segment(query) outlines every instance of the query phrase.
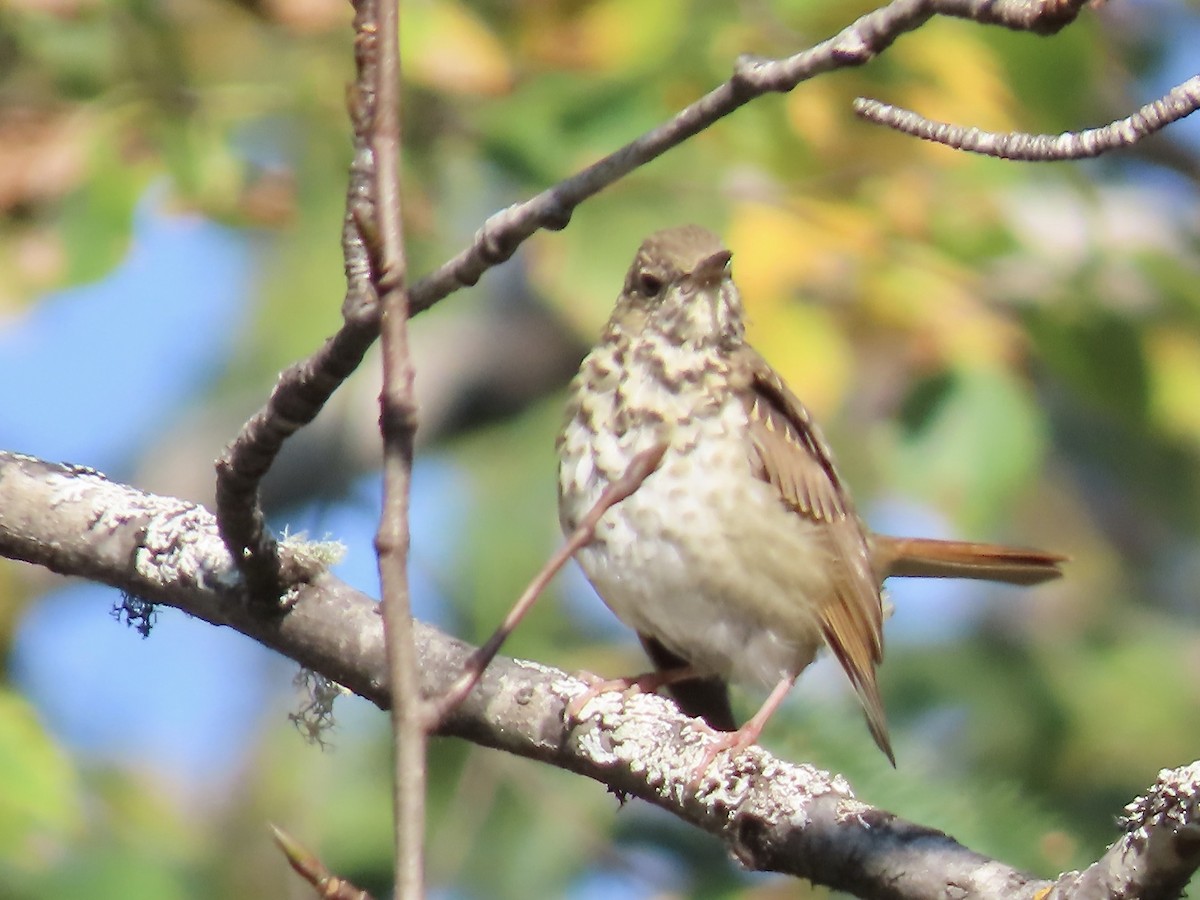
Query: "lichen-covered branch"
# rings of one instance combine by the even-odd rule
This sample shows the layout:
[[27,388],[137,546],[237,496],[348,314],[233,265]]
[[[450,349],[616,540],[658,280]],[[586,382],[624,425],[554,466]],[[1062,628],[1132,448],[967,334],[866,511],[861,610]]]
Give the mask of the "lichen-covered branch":
[[[1147,798],[1130,805],[1126,835],[1100,863],[1104,877],[1071,874],[1052,884],[966,849],[947,836],[857,801],[844,779],[808,766],[786,763],[756,746],[732,759],[721,756],[697,790],[690,788],[695,766],[712,736],[681,715],[669,700],[653,695],[602,694],[585,706],[578,724],[564,722],[564,707],[587,686],[565,673],[539,664],[498,657],[466,700],[444,720],[441,731],[592,777],[614,790],[644,799],[719,837],[748,867],[782,872],[870,898],[1036,898],[1053,887],[1057,898],[1127,898],[1127,885],[1146,884],[1161,892],[1136,896],[1166,897],[1195,870],[1196,776],[1200,764],[1163,776]],[[381,623],[375,602],[322,572],[297,548],[282,546],[284,562],[307,572],[286,615],[278,615],[247,603],[212,514],[200,506],[113,483],[92,471],[0,451],[0,555],[108,584],[150,603],[170,605],[214,624],[232,627],[386,708],[390,699]],[[439,697],[456,680],[474,648],[420,623],[415,625],[423,698]]]
[[1044,900],[1083,897],[1120,898],[1124,900],[1173,900],[1180,897],[1200,863],[1200,818],[1196,815],[1200,798],[1200,762],[1176,769],[1164,769],[1146,795],[1129,803],[1120,822],[1124,833],[1097,862],[1080,873],[1067,873],[1060,878]]

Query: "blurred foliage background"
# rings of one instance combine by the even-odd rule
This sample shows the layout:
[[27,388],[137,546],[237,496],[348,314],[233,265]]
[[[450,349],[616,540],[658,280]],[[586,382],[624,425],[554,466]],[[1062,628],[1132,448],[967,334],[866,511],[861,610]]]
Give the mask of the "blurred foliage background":
[[[1044,545],[1073,556],[1065,581],[1029,592],[965,585],[896,584],[882,681],[900,764],[893,772],[875,750],[840,674],[827,663],[813,667],[764,738],[773,751],[845,772],[861,797],[1044,876],[1087,864],[1115,837],[1114,817],[1159,771],[1199,757],[1200,655],[1196,585],[1200,570],[1200,313],[1196,130],[1186,122],[1130,151],[1085,164],[1021,165],[954,153],[855,121],[849,103],[860,93],[985,129],[1059,132],[1120,118],[1194,71],[1198,4],[1110,2],[1050,40],[936,19],[863,69],[819,78],[786,95],[763,98],[584,205],[564,233],[538,235],[508,264],[413,323],[424,412],[414,566],[425,615],[463,638],[482,639],[556,543],[553,446],[566,379],[604,320],[641,236],[670,224],[697,220],[725,235],[752,320],[750,337],[822,420],[862,511],[878,529]],[[10,0],[0,8],[0,334],[14,335],[66,295],[112,324],[129,347],[84,366],[79,345],[27,357],[2,393],[1,420],[51,377],[82,388],[101,372],[142,365],[152,317],[122,319],[119,298],[67,293],[103,283],[139,250],[138,212],[220,228],[250,260],[234,319],[198,347],[200,374],[106,468],[142,487],[206,500],[213,458],[286,367],[335,329],[343,286],[338,240],[350,146],[343,101],[352,73],[348,5],[338,0]],[[270,843],[264,821],[281,823],[342,875],[383,896],[390,876],[387,717],[348,699],[326,753],[304,744],[287,723],[292,668],[272,661],[236,669],[228,660],[255,650],[229,642],[186,673],[161,676],[178,714],[160,723],[202,749],[214,735],[185,715],[202,683],[254,702],[227,764],[177,769],[150,754],[93,754],[29,685],[30,661],[93,646],[119,627],[94,603],[77,647],[26,626],[61,583],[27,567],[1,563],[0,584],[0,897],[306,897]],[[652,127],[726,78],[738,53],[785,56],[837,32],[871,4],[790,0],[524,0],[415,0],[404,5],[406,226],[413,274],[425,273],[462,247],[487,214],[543,188]],[[458,742],[436,741],[432,750],[429,877],[439,897],[829,896],[824,890],[739,872],[710,839],[637,802],[621,807],[595,783]],[[364,371],[284,459],[269,495],[278,521],[342,537],[370,575],[376,375]],[[507,652],[610,674],[641,671],[637,647],[572,573],[521,628]],[[118,653],[93,659],[91,708],[97,727],[137,715],[149,687],[105,675],[142,643],[130,633]],[[170,358],[139,371],[144,387],[112,399],[72,460],[99,465],[86,444],[150,397]],[[189,283],[207,280],[149,267],[137,288],[168,310]],[[0,426],[9,449],[32,449],[21,432]],[[92,329],[86,344],[99,352],[113,337]]]

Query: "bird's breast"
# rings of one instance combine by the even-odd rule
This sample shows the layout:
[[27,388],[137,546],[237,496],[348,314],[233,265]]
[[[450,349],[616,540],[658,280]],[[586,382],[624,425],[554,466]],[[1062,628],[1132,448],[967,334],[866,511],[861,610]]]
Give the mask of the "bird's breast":
[[659,466],[630,497],[604,513],[592,542],[576,555],[597,592],[618,617],[636,630],[657,637],[672,650],[702,668],[742,680],[770,683],[811,660],[821,639],[811,598],[828,589],[823,544],[810,524],[786,509],[770,485],[754,475],[748,452],[748,422],[744,405],[712,371],[682,382],[664,381],[657,371],[635,371],[607,379],[605,392],[574,385],[573,413],[560,439],[560,514],[564,528],[570,532],[595,503],[606,486],[623,475],[636,454],[662,442],[667,448]]

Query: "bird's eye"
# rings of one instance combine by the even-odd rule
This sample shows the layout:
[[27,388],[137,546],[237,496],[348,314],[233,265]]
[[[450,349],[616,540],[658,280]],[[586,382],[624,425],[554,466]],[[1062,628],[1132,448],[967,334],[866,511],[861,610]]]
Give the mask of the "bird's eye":
[[644,295],[652,298],[658,296],[665,284],[661,278],[649,272],[642,272],[638,277],[638,289]]

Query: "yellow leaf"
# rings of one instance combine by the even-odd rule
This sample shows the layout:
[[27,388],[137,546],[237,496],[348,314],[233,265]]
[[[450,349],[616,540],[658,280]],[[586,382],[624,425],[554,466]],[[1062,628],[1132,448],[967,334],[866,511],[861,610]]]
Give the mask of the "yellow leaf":
[[927,240],[932,217],[937,207],[938,189],[929,168],[923,167],[897,168],[885,177],[876,179],[869,190],[864,192],[864,196],[873,197],[887,230],[897,235],[923,241]]
[[853,371],[853,354],[848,342],[829,310],[797,300],[777,307],[768,314],[757,314],[754,297],[748,297],[748,338],[778,372],[818,419],[828,417],[842,405],[850,384]]
[[968,369],[998,365],[1004,366],[1021,355],[1023,336],[1018,326],[1008,317],[990,307],[984,298],[976,292],[973,273],[917,246],[902,244],[893,248],[893,258],[869,275],[862,287],[863,306],[877,323],[906,332],[912,354],[937,365],[959,365]]
[[805,84],[802,88],[788,93],[784,101],[787,121],[794,133],[818,152],[827,154],[842,145],[847,118],[844,94],[833,87],[823,78]]
[[860,265],[863,259],[873,256],[878,240],[877,226],[860,209],[841,203],[822,203],[815,201],[797,201],[789,208],[761,203],[741,203],[734,209],[727,234],[728,244],[733,251],[735,276],[743,292],[759,298],[761,303],[776,303],[786,300],[798,291],[842,292],[848,280],[847,273]]
[[682,30],[684,7],[682,0],[657,0],[653,3],[646,3],[642,0],[602,0],[589,6],[580,20],[581,46],[585,57],[593,67],[606,71],[623,71],[640,67],[644,62],[660,59],[661,54],[678,40]]
[[733,272],[747,308],[749,338],[818,416],[826,414],[840,406],[850,380],[852,355],[848,344],[828,309],[805,302],[804,295],[813,282],[833,273],[827,269],[828,261],[867,237],[844,207],[811,203],[797,211],[765,204],[742,203],[734,210],[726,240],[734,255]]
[[1200,444],[1200,405],[1195,401],[1200,395],[1200,342],[1195,335],[1183,330],[1163,328],[1147,334],[1147,361],[1150,368],[1151,390],[1151,405],[1155,419],[1174,434]]
[[512,87],[513,76],[511,65],[502,45],[483,20],[465,7],[450,0],[406,4],[400,30],[401,50],[405,76],[417,84],[448,93],[474,95],[496,95],[508,91]]
[[589,70],[603,72],[623,72],[657,64],[682,38],[687,0],[657,0],[652,4],[639,0],[602,0],[584,5],[581,11],[563,14],[563,5],[543,1],[520,4],[522,48],[523,56],[560,68]]
[[811,230],[786,209],[760,204],[747,204],[738,205],[733,213],[727,235],[727,242],[734,254],[734,273],[742,294],[758,298],[761,303],[773,302],[786,291],[788,285],[801,278],[810,265],[809,246],[812,237]]

